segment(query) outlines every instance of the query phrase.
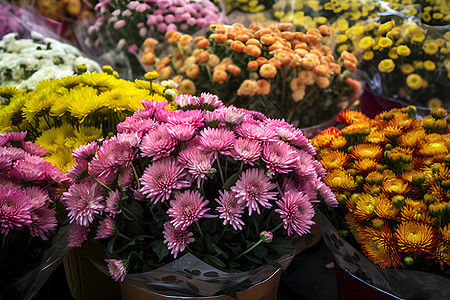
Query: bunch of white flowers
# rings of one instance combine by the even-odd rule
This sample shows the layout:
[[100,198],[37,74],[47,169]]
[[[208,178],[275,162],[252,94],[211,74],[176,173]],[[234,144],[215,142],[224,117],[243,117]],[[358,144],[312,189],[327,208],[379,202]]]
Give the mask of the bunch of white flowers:
[[18,88],[31,90],[35,88],[39,81],[55,79],[73,75],[76,73],[78,65],[85,65],[87,68],[87,72],[100,72],[101,68],[98,63],[82,55],[78,49],[72,45],[66,44],[50,38],[45,38],[40,34],[33,32],[30,39],[20,39],[18,33],[11,33],[4,36],[0,43],[0,86],[15,86]]

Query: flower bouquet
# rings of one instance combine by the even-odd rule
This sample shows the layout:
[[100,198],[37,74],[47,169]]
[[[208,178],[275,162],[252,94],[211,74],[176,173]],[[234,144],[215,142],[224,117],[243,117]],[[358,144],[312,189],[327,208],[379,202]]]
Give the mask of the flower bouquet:
[[[328,171],[323,181],[331,188],[340,204],[338,209],[322,209],[330,223],[323,217],[324,236],[338,263],[365,281],[405,299],[415,299],[419,295],[427,299],[447,299],[450,294],[450,265],[449,212],[448,183],[450,179],[448,169],[450,150],[448,143],[449,133],[448,118],[444,109],[436,108],[421,120],[416,118],[416,107],[410,106],[381,113],[372,119],[357,111],[345,111],[338,116],[338,122],[342,125],[341,129],[330,127],[311,140],[317,151],[317,158]],[[364,256],[357,251],[363,251]]]
[[[400,103],[404,106],[409,105],[430,108],[438,106],[450,108],[445,92],[448,88],[448,84],[450,77],[450,61],[448,57],[450,42],[450,30],[417,25],[415,22],[392,17],[388,17],[389,21],[367,24],[363,26],[355,26],[346,32],[346,36],[338,41],[337,49],[350,51],[357,57],[361,58],[358,67],[366,73],[369,78],[367,86],[374,93]],[[392,107],[382,107],[387,111]]]
[[219,96],[225,104],[232,104],[238,107],[260,111],[273,118],[282,118],[298,127],[307,127],[327,121],[349,105],[359,92],[360,83],[350,77],[356,68],[357,59],[351,54],[345,51],[337,60],[332,56],[330,47],[320,44],[323,38],[330,35],[328,26],[321,26],[317,29],[311,29],[305,33],[292,30],[292,24],[284,23],[271,23],[262,25],[254,23],[247,28],[238,22],[230,26],[213,24],[205,36],[192,37],[175,32],[168,32],[166,36],[168,42],[172,47],[168,56],[157,55],[159,44],[154,40],[147,40],[144,44],[145,49],[141,58],[142,63],[160,72],[161,79],[172,78],[177,82],[180,93],[199,95],[203,92],[211,91]]
[[225,21],[225,17],[212,2],[205,0],[184,0],[156,1],[152,0],[138,1],[116,1],[102,0],[95,6],[96,16],[94,20],[80,23],[75,30],[79,44],[86,53],[94,53],[98,55],[109,52],[124,53],[128,59],[137,77],[144,73],[135,57],[145,38],[151,37],[162,40],[166,31],[175,30],[192,34],[214,22],[220,22]]
[[268,118],[261,113],[224,105],[215,95],[203,93],[200,97],[182,94],[175,97],[178,109],[174,111],[164,109],[166,103],[143,101],[144,108],[117,125],[117,135],[102,143],[92,142],[73,151],[77,163],[68,173],[75,181],[64,194],[63,198],[72,226],[69,234],[71,246],[79,246],[87,239],[94,240],[103,245],[108,257],[106,261],[111,275],[117,281],[127,280],[144,288],[176,290],[185,295],[210,296],[224,291],[242,282],[266,265],[281,266],[294,252],[295,245],[299,238],[307,235],[313,223],[314,205],[320,201],[332,206],[337,204],[334,194],[321,180],[325,174],[320,162],[312,160],[314,149],[300,130],[283,121]]
[[[57,199],[61,196],[57,190],[68,183],[69,179],[43,158],[46,151],[32,142],[25,141],[26,132],[19,133],[0,133],[0,175],[2,179],[0,183],[0,236],[2,241],[0,255],[0,265],[2,272],[0,279],[0,298],[5,299],[30,299],[43,285],[64,254],[64,251],[53,252],[52,256],[47,252],[52,246],[58,230]],[[57,240],[63,244],[59,235]]]
[[118,78],[118,74],[108,66],[104,66],[102,73],[85,73],[86,67],[82,65],[78,69],[79,75],[69,76],[59,79],[41,81],[34,90],[29,92],[13,87],[0,87],[0,132],[28,131],[28,139],[47,150],[46,159],[65,172],[75,164],[75,160],[72,156],[72,150],[91,141],[110,137],[116,133],[116,125],[138,110],[144,108],[141,103],[142,99],[166,102],[175,98],[177,91],[148,81],[138,80],[132,82]]
[[31,90],[35,88],[39,81],[55,79],[64,77],[76,74],[78,65],[82,64],[86,66],[88,72],[99,72],[101,69],[98,63],[82,55],[74,46],[60,42],[50,38],[44,38],[40,33],[32,32],[30,39],[21,39],[17,33],[10,33],[4,36],[0,43],[0,86],[17,86],[17,88]]

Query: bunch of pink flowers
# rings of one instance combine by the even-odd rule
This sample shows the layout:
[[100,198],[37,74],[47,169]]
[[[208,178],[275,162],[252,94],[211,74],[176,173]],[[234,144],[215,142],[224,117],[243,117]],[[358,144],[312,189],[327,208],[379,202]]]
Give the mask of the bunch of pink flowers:
[[117,126],[118,134],[100,145],[94,142],[73,151],[77,164],[67,173],[76,179],[63,197],[72,226],[69,239],[72,246],[80,246],[84,240],[91,238],[103,244],[110,256],[107,260],[112,277],[122,281],[128,272],[142,272],[155,269],[172,261],[185,253],[190,253],[217,268],[232,272],[250,270],[274,261],[283,255],[293,253],[295,238],[308,234],[314,222],[314,203],[323,202],[332,206],[338,205],[332,191],[320,180],[325,176],[325,170],[320,163],[314,160],[315,150],[301,131],[285,121],[268,118],[259,112],[224,105],[215,95],[203,92],[200,96],[178,95],[175,100],[179,109],[172,111],[163,108],[167,103],[142,101],[146,110],[139,111]]
[[0,235],[2,242],[0,257],[0,266],[3,273],[0,280],[0,297],[3,289],[7,288],[9,284],[29,271],[31,266],[37,266],[45,248],[50,246],[46,242],[53,236],[57,229],[58,223],[57,214],[55,208],[55,200],[58,196],[57,189],[71,180],[43,158],[46,153],[44,149],[29,141],[25,141],[27,132],[14,133],[0,133]]

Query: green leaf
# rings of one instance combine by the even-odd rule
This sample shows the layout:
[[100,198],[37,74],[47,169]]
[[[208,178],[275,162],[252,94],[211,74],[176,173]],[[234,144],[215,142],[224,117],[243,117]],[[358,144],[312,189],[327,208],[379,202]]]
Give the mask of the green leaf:
[[239,175],[236,173],[234,173],[227,179],[222,187],[222,189],[229,190],[231,186],[233,186],[236,182],[238,179]]
[[264,258],[267,257],[268,253],[268,250],[264,246],[260,244],[254,250],[253,248],[253,253],[256,257],[260,258]]
[[107,251],[112,254],[113,252],[114,243],[116,239],[114,236],[108,243],[107,246]]
[[162,240],[158,240],[154,242],[153,250],[156,254],[158,256],[158,260],[161,261],[162,261],[163,258],[169,254],[169,251],[167,247]]
[[214,243],[211,244],[213,251],[214,249],[216,253],[223,256],[226,259],[230,258],[229,257],[229,255],[220,248]]
[[244,256],[250,261],[259,265],[262,265],[263,264],[262,260],[259,259],[251,255],[248,254]]
[[215,267],[222,268],[226,267],[225,266],[225,264],[218,258],[212,255],[208,254],[207,253],[204,257],[204,261],[209,264]]
[[293,253],[294,249],[294,246],[291,241],[286,240],[282,239],[274,239],[272,242],[272,243],[265,245],[269,248],[272,249],[277,252],[281,254],[288,254]]

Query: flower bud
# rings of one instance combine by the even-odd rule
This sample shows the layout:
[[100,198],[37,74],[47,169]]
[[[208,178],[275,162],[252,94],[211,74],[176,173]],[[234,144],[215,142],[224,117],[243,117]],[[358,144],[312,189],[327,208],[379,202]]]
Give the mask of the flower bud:
[[77,74],[79,75],[87,72],[87,66],[83,64],[81,64],[77,66]]
[[427,193],[423,196],[423,202],[427,205],[429,205],[437,200],[435,196],[433,194]]
[[152,71],[154,72],[147,72],[144,76],[144,78],[151,81],[151,80],[155,80],[158,79],[159,75],[156,71]]
[[371,222],[372,227],[378,230],[380,230],[384,225],[385,224],[383,219],[379,218],[374,218],[376,219],[372,219]]
[[113,71],[112,67],[108,65],[104,65],[102,68],[102,71],[108,74],[112,75]]
[[433,127],[436,131],[440,132],[446,129],[447,127],[447,121],[443,119],[439,119],[437,120],[436,120]]
[[262,242],[267,243],[271,243],[273,238],[273,233],[269,231],[262,231],[260,234],[260,240],[261,238]]
[[431,111],[431,116],[436,119],[444,119],[444,116],[445,118],[447,114],[445,109],[441,107],[434,107]]
[[405,203],[405,197],[400,195],[395,195],[397,196],[392,197],[392,202],[397,208],[401,208]]
[[407,256],[402,260],[404,261],[406,265],[410,265],[409,266],[414,264],[415,261],[414,260],[412,256],[409,255]]
[[424,128],[426,129],[430,129],[433,128],[433,127],[435,123],[435,119],[433,117],[429,116],[425,116],[422,123]]
[[345,205],[348,199],[346,195],[342,194],[341,194],[336,197],[338,202],[340,203],[338,204]]

